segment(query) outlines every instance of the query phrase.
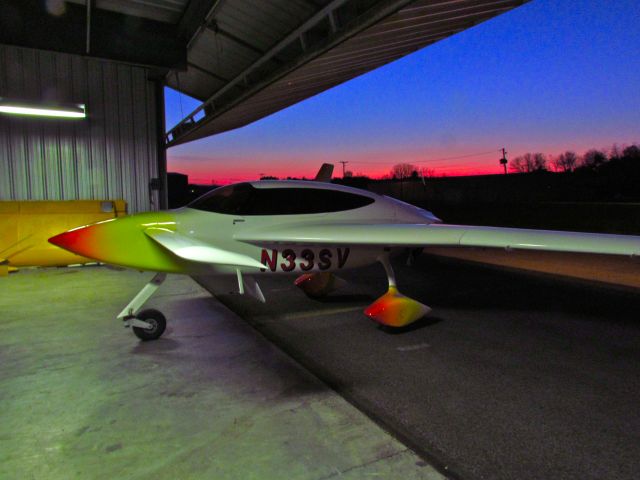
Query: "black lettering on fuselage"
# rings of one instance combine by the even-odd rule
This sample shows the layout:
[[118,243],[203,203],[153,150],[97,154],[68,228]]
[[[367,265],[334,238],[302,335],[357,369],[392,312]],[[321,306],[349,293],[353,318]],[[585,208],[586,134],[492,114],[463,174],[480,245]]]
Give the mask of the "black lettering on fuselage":
[[[270,250],[262,249],[261,256],[261,262],[265,267],[260,270],[264,272],[268,269],[272,272],[276,272],[278,266],[282,272],[290,272],[294,270],[298,267],[303,271],[308,271],[313,270],[315,266],[322,271],[330,269],[333,265],[334,253],[331,249],[325,248],[316,253],[313,249],[307,248],[303,249],[298,256],[293,249],[289,248],[281,252],[282,262],[278,264],[278,250],[274,249]],[[350,248],[337,248],[335,254],[337,261],[337,268],[342,269],[346,264],[348,260],[350,252]]]
[[[272,250],[271,256],[269,256],[269,252],[263,248],[261,256],[261,263],[266,266],[268,266],[271,271],[274,272],[276,271],[277,263],[277,250]],[[267,271],[264,268],[260,271]]]
[[305,261],[306,259],[307,263],[300,263],[300,267],[303,271],[307,271],[311,270],[314,266],[314,261],[315,255],[313,251],[309,249],[305,249],[301,252],[301,256]]
[[331,266],[331,260],[332,254],[330,250],[328,249],[322,249],[319,253],[319,257],[320,261],[318,262],[318,266],[320,270],[326,270],[330,268]]
[[341,269],[345,264],[348,258],[350,251],[349,247],[344,249],[344,250],[340,248],[337,249],[338,263],[338,268]]
[[281,263],[280,266],[282,271],[289,272],[295,269],[296,264],[295,263],[296,255],[294,251],[290,249],[287,249],[282,252],[283,261],[284,260],[288,263]]

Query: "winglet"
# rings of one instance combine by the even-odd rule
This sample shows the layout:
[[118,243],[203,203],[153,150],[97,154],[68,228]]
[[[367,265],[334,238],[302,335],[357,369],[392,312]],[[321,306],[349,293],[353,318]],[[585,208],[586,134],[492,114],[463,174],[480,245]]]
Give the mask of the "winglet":
[[327,182],[327,183],[331,182],[332,172],[333,174],[334,164],[324,163],[319,170],[314,180],[320,182]]

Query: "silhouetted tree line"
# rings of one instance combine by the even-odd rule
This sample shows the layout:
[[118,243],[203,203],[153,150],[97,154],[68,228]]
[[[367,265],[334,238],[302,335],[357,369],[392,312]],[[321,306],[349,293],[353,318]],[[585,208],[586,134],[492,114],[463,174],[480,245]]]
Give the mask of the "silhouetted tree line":
[[393,166],[388,176],[389,179],[398,180],[424,178],[435,177],[435,171],[429,168],[423,167],[422,168],[410,163],[401,163]]
[[610,173],[615,170],[640,171],[640,147],[637,143],[626,147],[615,145],[607,152],[602,150],[590,149],[581,156],[572,151],[567,151],[556,156],[552,156],[541,153],[529,153],[513,158],[509,164],[510,171],[518,173],[528,173],[550,171],[565,173],[573,172]]
[[[615,145],[610,148],[608,152],[603,150],[591,149],[579,156],[575,151],[566,151],[556,156],[544,154],[539,152],[526,154],[513,158],[509,163],[509,170],[514,173],[528,173],[545,172],[568,173],[572,172],[587,173],[609,173],[616,170],[633,171],[640,171],[640,147],[637,143],[626,147]],[[393,166],[388,175],[383,176],[380,180],[396,180],[403,181],[407,179],[422,179],[436,177],[436,173],[434,169],[420,167],[410,163],[400,163]],[[353,175],[350,171],[350,176],[366,178],[366,175],[360,174]]]

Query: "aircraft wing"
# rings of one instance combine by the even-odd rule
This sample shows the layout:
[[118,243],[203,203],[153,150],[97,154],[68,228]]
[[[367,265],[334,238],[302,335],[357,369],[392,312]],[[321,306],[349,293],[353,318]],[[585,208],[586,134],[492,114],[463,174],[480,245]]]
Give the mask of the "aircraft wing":
[[438,224],[317,224],[315,225],[295,225],[243,232],[233,236],[237,240],[258,245],[285,243],[307,245],[351,245],[399,247],[457,246],[466,247],[488,247],[509,249],[540,250],[567,252],[612,254],[619,255],[640,255],[640,236],[617,235],[493,227]]
[[143,232],[157,243],[178,257],[188,260],[196,262],[242,267],[247,267],[264,268],[264,265],[251,257],[215,247],[190,237],[179,234],[167,229],[159,228],[148,228]]

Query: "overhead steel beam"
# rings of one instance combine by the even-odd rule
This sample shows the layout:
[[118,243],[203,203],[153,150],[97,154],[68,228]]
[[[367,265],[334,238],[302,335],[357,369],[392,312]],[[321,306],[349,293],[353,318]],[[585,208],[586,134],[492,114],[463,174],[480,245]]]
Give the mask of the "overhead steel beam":
[[[167,142],[169,146],[181,143],[179,137],[198,129],[210,116],[214,116],[220,112],[213,107],[217,99],[239,84],[245,82],[252,72],[259,68],[274,57],[292,42],[300,39],[308,31],[326,19],[330,20],[331,14],[350,0],[333,0],[327,4],[286,36],[228,83],[217,91],[207,100],[171,130],[167,135]],[[321,48],[314,48],[304,51],[300,57],[279,69],[277,74],[265,79],[231,103],[235,105],[266,85],[302,64],[307,62],[380,20],[394,13],[414,0],[381,0],[377,5],[373,7],[354,21],[350,22],[350,28],[336,31],[332,30]],[[194,119],[203,112],[207,112],[204,118],[197,121]],[[221,107],[226,110],[233,105]]]
[[[192,62],[188,62],[188,67],[194,68],[194,69],[203,73],[215,79],[224,83],[228,82],[229,80],[207,69]],[[177,71],[176,74],[177,76]]]
[[[216,13],[221,7],[225,2],[225,0],[209,0],[211,4],[209,9],[205,16],[200,18],[198,24],[194,29],[184,32],[188,36],[187,47],[188,53],[194,45],[195,41],[204,30],[206,30],[211,22],[214,21]],[[203,0],[197,0],[200,1],[205,1]]]
[[213,10],[221,4],[221,0],[190,0],[177,27],[177,34],[179,38],[189,43],[194,36],[203,25],[206,25],[208,19],[211,15]]
[[[218,91],[211,97],[211,101],[223,94],[237,83],[242,81],[254,71],[269,61],[282,50],[293,41],[299,38],[302,34],[310,29],[317,24],[331,12],[349,0],[333,0],[298,27],[291,32],[271,48],[224,87]],[[401,0],[406,3],[411,0]]]
[[231,41],[255,53],[260,55],[264,55],[265,51],[250,43],[224,30],[220,29],[215,21],[212,21],[207,28],[216,35],[219,35],[226,38]]
[[[90,56],[130,63],[165,68],[184,69],[187,63],[186,42],[177,38],[176,26],[139,17],[134,17],[99,9],[91,8],[91,31]],[[46,6],[48,2],[37,0],[1,0],[0,5],[0,43],[80,55],[87,55],[87,10],[84,6],[66,2],[64,12],[58,16],[48,12]]]
[[[530,0],[376,0],[365,10],[360,0],[343,0],[329,3],[301,25],[291,31],[275,45],[216,91],[199,107],[169,132],[166,137],[167,145],[173,146],[243,126],[304,99],[385,64],[442,39],[524,4]],[[275,55],[280,55],[285,49],[290,60],[276,67],[270,63]],[[302,48],[301,43],[308,43],[307,48]],[[224,16],[224,7],[218,14]]]

